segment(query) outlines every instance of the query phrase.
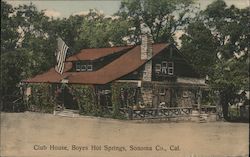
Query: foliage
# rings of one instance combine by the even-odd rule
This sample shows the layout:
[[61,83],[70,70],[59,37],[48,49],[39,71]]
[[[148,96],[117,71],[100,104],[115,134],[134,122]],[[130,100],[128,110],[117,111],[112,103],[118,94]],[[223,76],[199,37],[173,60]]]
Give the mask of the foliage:
[[154,42],[174,42],[174,35],[178,29],[182,28],[188,21],[190,17],[189,17],[188,13],[194,9],[193,5],[193,0],[174,0],[176,1],[170,0],[122,0],[119,12],[116,14],[129,21],[130,24],[133,29],[131,32],[130,38],[131,42],[138,43],[140,42],[140,33],[141,35],[140,25],[142,21],[150,28],[153,38]]
[[250,26],[250,13],[249,8],[241,9],[236,8],[233,6],[227,7],[223,1],[217,0],[209,6],[204,12],[205,16],[207,19],[207,24],[210,28],[214,30],[214,35],[218,42],[217,52],[220,56],[220,60],[215,68],[215,72],[212,77],[211,82],[212,86],[219,88],[221,96],[221,102],[223,109],[225,119],[228,119],[228,109],[230,102],[234,101],[237,91],[241,89],[246,89],[249,84],[249,42],[249,31],[248,26]]
[[58,19],[54,21],[54,26],[53,31],[58,33],[58,35],[62,37],[68,45],[69,45],[74,49],[71,51],[78,51],[84,48],[89,48],[108,47],[112,46],[123,45],[127,43],[122,38],[126,36],[128,28],[127,20],[123,20],[116,16],[106,16],[95,9],[91,9],[88,14],[84,15],[75,15],[68,18],[64,18],[60,20]]
[[[2,79],[1,80],[3,85],[2,92],[5,93],[13,93],[13,89],[16,89],[17,87],[17,83],[16,79],[18,78],[22,79],[26,78],[28,72],[29,72],[28,68],[30,67],[29,63],[30,59],[30,55],[28,53],[21,51],[23,50],[19,50],[17,51],[10,51],[7,53],[3,53],[1,56],[2,61],[1,66]],[[7,85],[4,84],[7,83]]]
[[14,8],[10,5],[3,1],[1,1],[1,53],[3,53],[8,50],[13,50],[15,47],[18,40],[18,36],[19,36],[17,31],[16,30],[18,27],[19,26],[15,23],[13,15],[14,13]]
[[194,21],[188,27],[185,31],[185,34],[182,38],[182,50],[188,57],[202,74],[209,74],[209,84],[215,89],[220,91],[221,102],[223,109],[225,119],[227,120],[229,103],[234,101],[237,92],[241,89],[247,89],[249,82],[249,48],[250,42],[249,38],[250,14],[249,8],[239,9],[234,6],[228,7],[223,0],[217,0],[207,6],[205,10],[200,12],[200,16],[196,17]]
[[10,5],[5,2],[1,1],[2,12],[1,21],[1,59],[1,74],[3,77],[2,82],[1,91],[3,95],[12,95],[18,91],[17,85],[22,79],[30,77],[46,70],[53,65],[53,61],[55,46],[56,45],[53,41],[53,39],[49,38],[46,31],[49,30],[49,17],[44,16],[43,12],[39,12],[33,4],[20,6],[16,8],[12,8]]
[[235,56],[235,54],[248,53],[250,42],[249,36],[250,30],[248,29],[250,25],[249,18],[250,20],[250,8],[248,7],[247,7],[243,9],[239,9],[234,6],[227,7],[224,1],[220,0],[218,0],[213,3],[209,5],[205,11],[203,12],[205,24],[213,31],[213,35],[214,35],[219,45],[217,52],[222,56],[220,57],[227,60]]
[[124,118],[121,114],[119,110],[121,107],[121,92],[123,88],[123,90],[131,88],[131,85],[128,83],[112,83],[111,92],[112,92],[112,96],[111,100],[112,98],[113,112],[113,118]]
[[120,115],[119,109],[120,107],[120,99],[121,85],[113,83],[112,86],[112,97],[113,117],[116,117]]
[[79,39],[82,41],[86,41],[84,42],[91,47],[109,47],[112,45],[120,45],[125,44],[123,40],[122,41],[122,37],[126,35],[127,25],[125,20],[116,19],[116,17],[106,17],[102,14],[95,10],[90,10],[89,14],[85,16],[84,16],[80,31]]
[[44,84],[40,83],[42,84],[30,84],[27,86],[31,87],[32,93],[29,98],[29,100],[27,106],[28,110],[38,112],[51,113],[54,111],[55,103],[55,98],[53,97],[52,90],[52,85],[50,84]]
[[216,64],[217,58],[217,54],[216,49],[217,45],[213,35],[212,34],[211,30],[208,29],[201,20],[198,19],[193,22],[190,23],[185,31],[185,34],[181,36],[182,44],[180,51],[188,58],[191,63],[196,69],[199,74],[204,77],[206,75],[210,75],[213,73],[215,62]]
[[79,106],[80,114],[89,115],[100,116],[101,114],[101,109],[99,104],[98,106],[96,99],[95,92],[93,88],[94,87],[89,86],[79,85],[71,85],[70,87],[73,93],[72,93],[76,98]]

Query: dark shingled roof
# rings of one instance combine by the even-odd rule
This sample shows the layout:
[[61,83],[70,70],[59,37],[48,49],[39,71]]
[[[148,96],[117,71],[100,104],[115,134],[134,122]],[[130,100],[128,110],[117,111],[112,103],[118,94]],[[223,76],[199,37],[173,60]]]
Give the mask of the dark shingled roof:
[[[70,62],[66,62],[65,67],[65,71],[62,76],[56,72],[54,68],[51,68],[49,71],[42,74],[38,75],[33,78],[25,80],[24,82],[31,83],[60,83],[63,78],[66,78],[70,81],[67,83],[80,84],[105,84],[118,79],[134,71],[140,67],[148,61],[149,60],[141,60],[141,56],[140,53],[141,49],[140,45],[138,45],[133,48],[128,50],[128,52],[127,52],[118,58],[97,71],[87,72],[68,72],[68,70],[72,67],[72,63]],[[153,44],[153,57],[169,46],[169,44],[163,43],[161,44]],[[107,55],[108,54],[107,49],[108,48],[100,48],[100,49],[93,51],[93,56],[93,57],[89,56],[88,58],[96,58],[96,56],[102,56],[99,54],[103,49]],[[119,48],[117,47],[113,49],[111,47],[110,50],[120,50],[124,48],[124,47]],[[95,51],[96,54],[94,54]],[[87,56],[90,54],[86,55]],[[72,58],[74,57],[73,55]]]

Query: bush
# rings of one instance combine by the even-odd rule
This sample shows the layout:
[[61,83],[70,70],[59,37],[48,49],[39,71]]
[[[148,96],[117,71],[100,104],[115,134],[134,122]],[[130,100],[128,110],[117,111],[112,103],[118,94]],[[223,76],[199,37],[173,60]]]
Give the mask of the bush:
[[[131,87],[131,85],[127,83],[113,83],[112,86],[112,106],[113,110],[112,115],[113,118],[121,119],[125,119],[125,116],[121,114],[119,109],[121,108],[121,97],[120,99],[121,93],[121,89],[130,89]],[[133,104],[129,104],[127,105],[131,105]]]
[[101,109],[96,100],[96,96],[94,88],[92,86],[82,85],[71,85],[70,87],[72,90],[73,94],[77,100],[77,101],[79,108],[79,113],[82,114],[86,115],[101,116],[102,114]]
[[30,112],[31,111],[46,113],[53,113],[55,104],[55,99],[52,92],[52,85],[50,84],[38,83],[40,84],[29,84],[28,87],[31,87],[32,92],[28,99],[29,99],[28,103],[27,104],[27,108]]

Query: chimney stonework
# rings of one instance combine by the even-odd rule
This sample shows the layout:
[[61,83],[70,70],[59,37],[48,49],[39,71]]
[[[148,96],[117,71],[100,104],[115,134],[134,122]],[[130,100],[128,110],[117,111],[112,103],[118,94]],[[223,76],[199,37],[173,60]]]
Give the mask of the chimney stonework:
[[152,61],[150,60],[152,57],[152,37],[151,35],[147,33],[148,34],[144,34],[142,35],[141,52],[141,59],[144,60],[149,60],[144,66],[144,68],[142,80],[145,81],[151,81],[152,79]]
[[153,44],[152,36],[150,32],[151,31],[144,31],[146,30],[142,31],[141,40],[141,60],[147,60],[147,62],[145,63],[143,72],[142,77],[142,81],[144,82],[141,88],[142,97],[143,101],[143,104],[147,106],[151,106],[152,104],[152,100],[153,96],[152,87],[145,86],[144,83],[152,81],[152,61],[151,59],[153,55],[152,48],[152,42]]
[[141,46],[141,60],[148,60],[152,58],[152,36],[149,34],[144,34],[143,36],[142,34],[141,41],[142,39]]
[[145,81],[152,81],[152,60],[148,61],[144,66],[143,75],[142,80]]
[[151,59],[153,55],[153,49],[152,47],[153,41],[151,33],[151,31],[148,26],[144,23],[141,23],[141,33],[142,31],[141,38],[141,60],[145,60],[147,61],[144,65],[144,67],[142,77],[142,85],[141,90],[143,102],[143,104],[147,106],[151,106],[152,105],[152,101],[153,95],[152,87],[149,87],[145,84],[148,84],[146,83],[152,81],[152,61]]

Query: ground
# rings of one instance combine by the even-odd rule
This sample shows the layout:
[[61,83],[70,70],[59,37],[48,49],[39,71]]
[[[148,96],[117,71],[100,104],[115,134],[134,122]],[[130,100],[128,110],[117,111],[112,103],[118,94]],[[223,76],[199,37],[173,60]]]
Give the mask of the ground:
[[[245,123],[212,122],[208,123],[192,123],[188,122],[174,123],[152,123],[114,120],[110,119],[87,117],[81,117],[75,118],[55,116],[48,114],[34,113],[27,112],[23,113],[1,113],[1,157],[45,157],[76,157],[80,156],[95,157],[119,156],[124,157],[164,157],[168,156],[191,157],[226,157],[230,156],[237,157],[249,155],[248,146],[249,132],[249,124]],[[64,149],[62,150],[54,150],[56,149]],[[101,150],[96,149],[101,148]]]

